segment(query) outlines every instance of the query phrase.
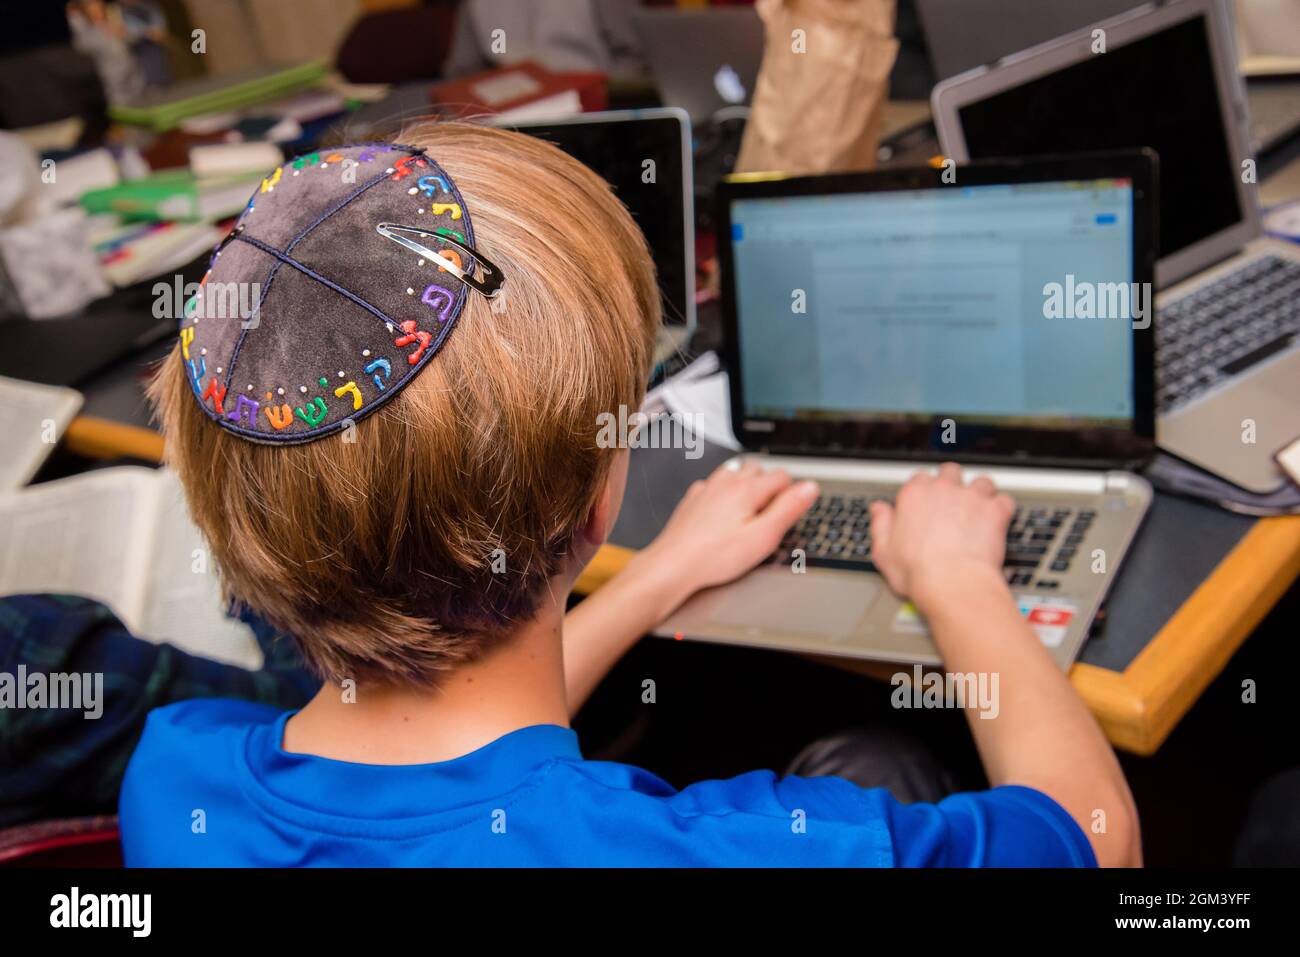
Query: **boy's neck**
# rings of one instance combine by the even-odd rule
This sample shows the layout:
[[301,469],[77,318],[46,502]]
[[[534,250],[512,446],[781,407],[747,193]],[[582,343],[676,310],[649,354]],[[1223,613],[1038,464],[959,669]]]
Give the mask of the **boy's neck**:
[[568,725],[561,633],[562,606],[548,600],[533,619],[498,644],[481,659],[449,672],[436,689],[359,684],[352,695],[333,683],[326,684],[311,702],[287,722],[282,745],[285,751],[359,763],[387,765],[431,763],[460,757],[522,727],[543,724]]

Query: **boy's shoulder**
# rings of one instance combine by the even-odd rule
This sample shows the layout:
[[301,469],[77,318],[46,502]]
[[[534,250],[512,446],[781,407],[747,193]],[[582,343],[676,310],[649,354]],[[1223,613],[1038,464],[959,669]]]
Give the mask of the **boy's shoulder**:
[[232,730],[273,723],[284,714],[284,709],[268,704],[243,700],[211,698],[187,700],[153,709],[146,718],[146,734],[151,729],[164,730],[203,731]]
[[676,791],[653,775],[633,767],[590,761],[568,762],[567,769],[594,784],[623,794],[599,802],[603,813],[619,820],[623,836],[638,835],[674,865],[767,864],[790,866],[1096,866],[1087,837],[1062,808],[1048,796],[1030,788],[1007,786],[952,795],[935,804],[902,804],[883,788],[866,789],[839,777],[780,776],[770,771],[756,771],[725,779],[702,781]]
[[591,760],[582,760],[566,764],[570,770],[600,787],[629,792],[639,797],[662,800],[667,811],[682,819],[733,816],[774,819],[789,822],[798,811],[815,814],[827,822],[859,824],[878,821],[882,814],[880,799],[886,793],[863,789],[842,778],[781,776],[770,770],[758,770],[723,779],[704,780],[677,790],[652,773],[631,765]]
[[234,699],[194,699],[155,708],[147,715],[143,731],[135,747],[127,772],[128,779],[133,771],[147,765],[152,774],[182,776],[194,774],[194,756],[201,755],[206,763],[227,750],[233,742],[241,741],[254,729],[273,724],[287,713],[282,709],[268,704]]

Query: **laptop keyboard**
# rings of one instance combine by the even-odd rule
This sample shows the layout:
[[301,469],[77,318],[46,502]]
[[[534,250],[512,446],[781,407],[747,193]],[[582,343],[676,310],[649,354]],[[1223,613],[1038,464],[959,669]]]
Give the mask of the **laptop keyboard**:
[[[1046,507],[1025,508],[1017,507],[1007,531],[1004,574],[1011,587],[1024,587],[1033,582],[1036,588],[1051,590],[1060,586],[1057,576],[1070,571],[1096,515],[1095,509],[1050,508]],[[869,571],[876,570],[871,558],[870,499],[865,496],[821,496],[804,516],[786,535],[771,560],[789,566],[802,555],[804,566]]]
[[1290,345],[1300,330],[1300,261],[1265,255],[1186,296],[1163,306],[1156,324],[1156,403],[1158,413],[1167,413]]

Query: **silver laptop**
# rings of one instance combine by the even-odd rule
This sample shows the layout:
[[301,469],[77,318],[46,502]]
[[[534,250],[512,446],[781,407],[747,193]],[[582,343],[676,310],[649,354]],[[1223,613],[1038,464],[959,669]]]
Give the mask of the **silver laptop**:
[[1005,56],[1037,45],[1105,19],[1119,15],[1141,5],[1141,0],[915,0],[934,77],[941,80],[993,62]]
[[1161,188],[1159,235],[1157,355],[1157,438],[1161,447],[1248,490],[1267,493],[1287,481],[1272,457],[1300,434],[1300,247],[1262,237],[1243,88],[1236,69],[1230,10],[1222,0],[1180,0],[1159,6],[1149,5],[938,84],[931,101],[944,154],[960,163],[970,159],[1142,146],[1159,152]]
[[[968,478],[984,473],[1016,499],[1017,512],[1008,533],[1005,573],[1025,615],[1063,669],[1075,659],[1152,498],[1149,483],[1129,470],[1152,452],[1152,337],[1148,313],[1128,291],[1150,287],[1154,262],[1154,156],[1149,152],[979,164],[950,171],[922,169],[793,178],[731,178],[719,190],[718,229],[732,422],[748,458],[821,483],[821,497],[768,562],[737,582],[699,594],[661,626],[657,634],[867,659],[936,664],[940,658],[917,611],[891,594],[871,565],[870,501],[891,498],[912,474],[947,459],[963,463]],[[1110,288],[1116,297],[1106,317],[1062,319],[1058,289]]]
[[639,9],[631,14],[633,25],[665,105],[684,108],[695,123],[707,122],[718,112],[728,108],[746,106],[752,97],[762,61],[765,37],[762,21],[752,7],[687,9]]

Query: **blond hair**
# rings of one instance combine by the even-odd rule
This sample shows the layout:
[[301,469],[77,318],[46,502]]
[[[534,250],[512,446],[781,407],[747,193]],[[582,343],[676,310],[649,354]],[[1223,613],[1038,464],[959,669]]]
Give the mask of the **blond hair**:
[[307,662],[324,678],[432,684],[440,674],[476,656],[536,611],[544,583],[557,572],[605,480],[615,450],[597,447],[600,414],[640,406],[661,310],[651,259],[639,228],[602,179],[550,144],[514,132],[463,123],[423,124],[405,130],[398,141],[423,148],[452,176],[471,213],[478,247],[505,274],[504,309],[473,293],[442,350],[398,396],[357,424],[353,442],[335,436],[301,445],[273,447],[251,443],[214,425],[195,401],[176,351],[161,364],[148,390],[166,439],[166,460],[181,475],[192,515],[208,539],[228,595],[296,639]]

